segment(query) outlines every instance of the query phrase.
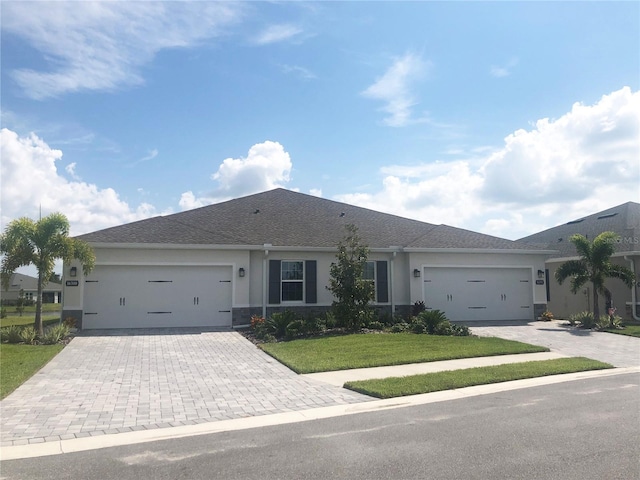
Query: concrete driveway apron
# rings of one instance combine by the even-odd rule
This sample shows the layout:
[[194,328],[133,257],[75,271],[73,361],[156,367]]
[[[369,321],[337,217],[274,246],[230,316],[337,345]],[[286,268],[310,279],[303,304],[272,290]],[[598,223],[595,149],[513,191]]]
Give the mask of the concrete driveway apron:
[[617,367],[627,367],[640,366],[640,338],[602,332],[591,331],[569,326],[565,321],[554,320],[550,322],[532,322],[513,325],[485,324],[469,325],[473,334],[481,336],[493,336],[548,347],[551,351],[571,356],[582,356],[609,363]]
[[1,402],[1,446],[18,445],[199,423],[368,401],[372,398],[298,375],[258,349],[237,332],[219,332],[183,329],[96,331],[78,336],[57,356],[38,373]]

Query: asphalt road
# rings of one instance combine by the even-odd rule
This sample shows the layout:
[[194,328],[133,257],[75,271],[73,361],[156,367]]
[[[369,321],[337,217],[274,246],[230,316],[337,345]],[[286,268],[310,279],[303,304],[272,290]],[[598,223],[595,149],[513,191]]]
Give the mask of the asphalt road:
[[640,479],[640,375],[624,374],[517,390],[438,403],[305,422],[54,456],[2,462],[0,479],[116,479],[120,480],[171,479],[351,479],[564,479]]

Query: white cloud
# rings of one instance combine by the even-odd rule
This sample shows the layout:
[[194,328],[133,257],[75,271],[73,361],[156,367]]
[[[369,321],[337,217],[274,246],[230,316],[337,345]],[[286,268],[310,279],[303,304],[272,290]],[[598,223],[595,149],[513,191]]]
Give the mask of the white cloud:
[[228,158],[223,161],[216,172],[210,177],[217,182],[219,186],[212,194],[198,197],[191,191],[184,192],[181,197],[179,205],[184,210],[198,207],[219,201],[285,186],[289,182],[292,163],[289,155],[280,143],[271,141],[266,141],[251,147],[246,158]]
[[314,73],[304,67],[292,65],[281,65],[282,71],[286,74],[292,74],[297,76],[303,79],[308,80],[316,79],[318,77]]
[[277,25],[273,25],[268,27],[263,31],[254,39],[254,43],[261,45],[265,45],[285,41],[297,36],[301,34],[303,31],[300,27],[290,24],[281,24]]
[[322,197],[322,190],[320,189],[312,188],[314,189],[310,189],[309,193],[314,196],[318,197]]
[[76,166],[76,162],[73,162],[65,167],[65,171],[69,174],[71,178],[77,181],[81,181],[80,177],[76,174],[75,170]]
[[[2,214],[1,218],[3,227],[11,220],[24,216],[36,219],[41,206],[43,215],[57,211],[66,215],[71,225],[71,234],[75,235],[145,218],[156,214],[154,206],[142,202],[135,210],[119,198],[118,194],[111,188],[102,189],[95,185],[77,180],[70,181],[59,174],[56,164],[62,157],[62,151],[50,148],[45,142],[33,133],[26,137],[21,137],[15,132],[5,128],[0,131],[1,156],[2,160],[0,169],[2,181],[0,200],[2,207]],[[69,175],[75,177],[75,162],[64,168]]]
[[493,65],[490,69],[490,75],[494,77],[499,78],[505,77],[511,75],[513,67],[515,67],[518,63],[518,58],[513,58],[503,66],[499,66]]
[[12,72],[12,76],[29,98],[40,99],[82,90],[112,90],[119,87],[144,83],[139,68],[152,60],[161,49],[193,46],[206,39],[222,34],[224,27],[234,22],[240,15],[243,4],[226,2],[49,2],[35,4],[31,2],[2,2],[2,31],[22,37],[41,53],[53,70],[49,71],[22,69]]
[[423,78],[429,65],[418,56],[412,53],[408,53],[396,60],[380,78],[361,93],[365,97],[383,101],[386,105],[380,109],[389,115],[383,120],[385,124],[395,127],[401,127],[416,121],[412,116],[412,109],[417,103],[412,88],[415,82]]
[[595,105],[574,104],[570,112],[555,120],[542,119],[529,131],[520,130],[506,137],[504,146],[480,159],[462,159],[415,166],[389,166],[380,170],[383,177],[382,188],[378,193],[340,195],[335,199],[374,209],[418,219],[432,223],[442,223],[510,238],[519,238],[546,228],[629,201],[639,201],[640,157],[640,94],[626,87],[601,98]]

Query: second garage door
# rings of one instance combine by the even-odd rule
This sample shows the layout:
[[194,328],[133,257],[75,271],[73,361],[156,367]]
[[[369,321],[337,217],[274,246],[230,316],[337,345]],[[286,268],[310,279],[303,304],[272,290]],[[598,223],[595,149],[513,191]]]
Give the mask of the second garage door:
[[232,268],[222,266],[172,267],[162,266],[99,266],[86,278],[84,288],[83,329],[122,328],[182,327],[202,326],[215,327],[224,327],[231,326],[232,314]]
[[424,271],[424,297],[427,308],[441,310],[453,321],[533,320],[531,270],[524,268],[475,268],[427,267]]

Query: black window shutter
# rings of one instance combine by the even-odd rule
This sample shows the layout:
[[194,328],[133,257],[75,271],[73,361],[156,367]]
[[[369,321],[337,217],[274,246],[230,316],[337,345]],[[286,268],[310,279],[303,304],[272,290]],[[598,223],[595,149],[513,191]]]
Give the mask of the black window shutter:
[[387,261],[376,261],[376,283],[377,303],[385,303],[389,301],[388,282],[387,265]]
[[306,303],[311,304],[317,303],[317,262],[314,260],[309,260],[305,262],[305,299]]
[[281,304],[281,260],[269,260],[269,285],[268,304]]

